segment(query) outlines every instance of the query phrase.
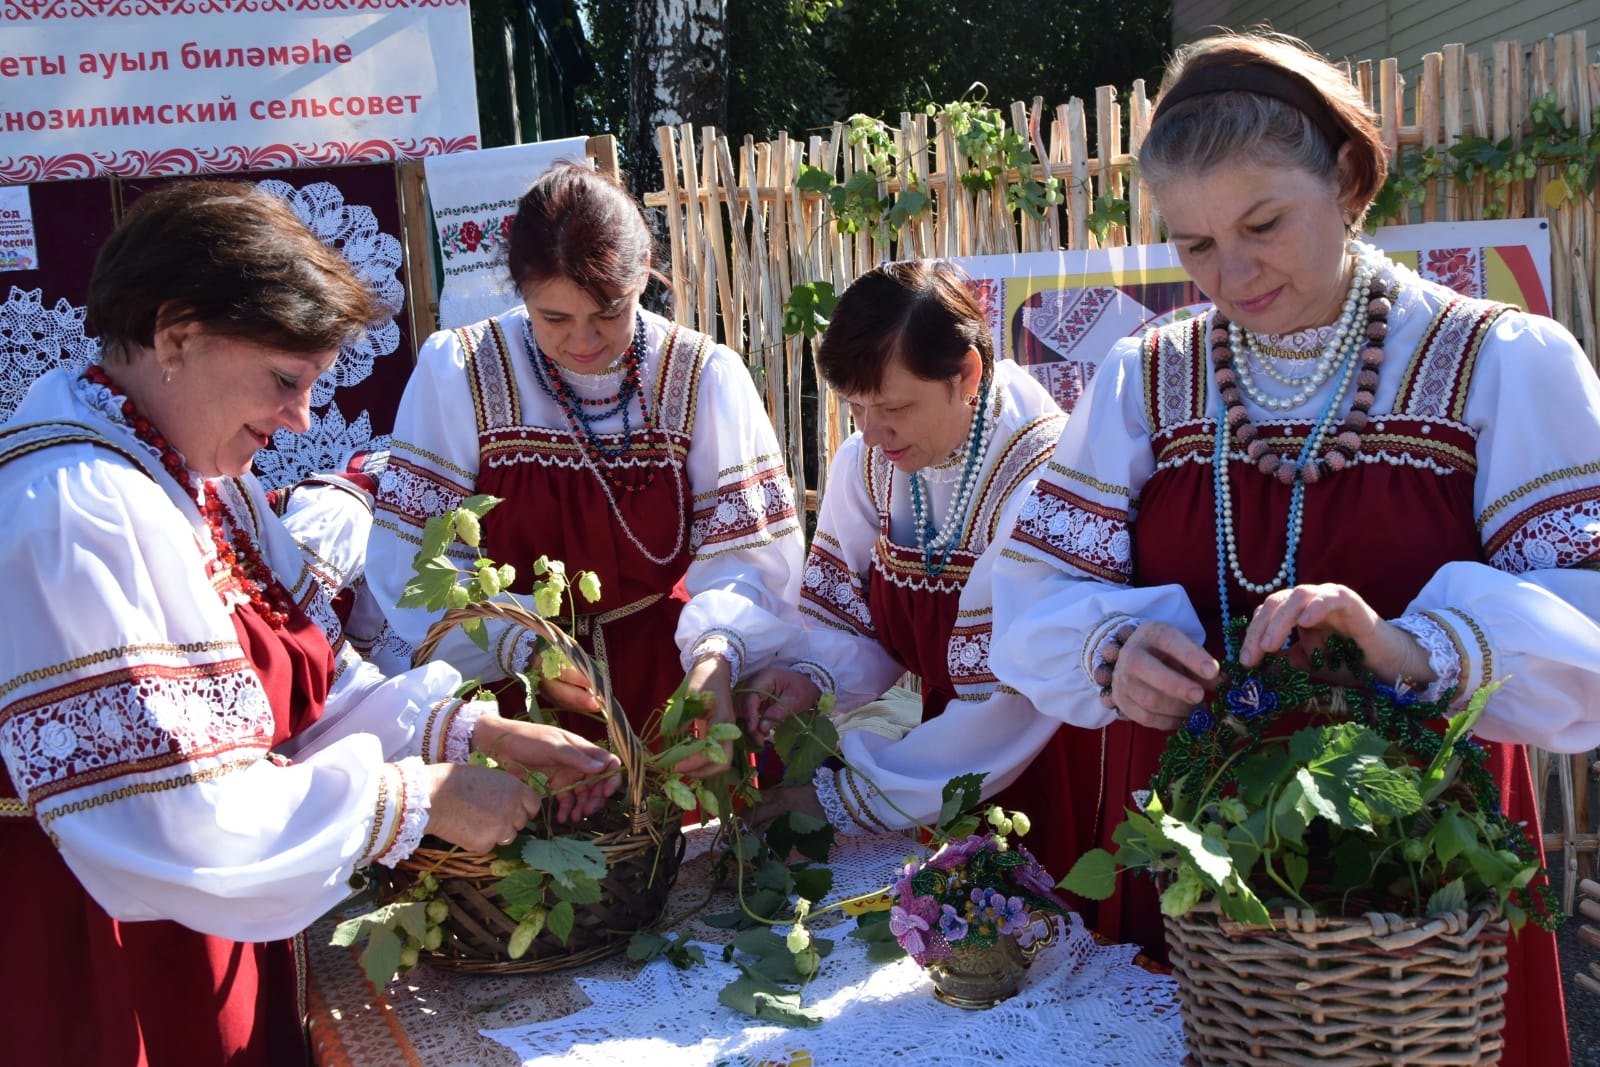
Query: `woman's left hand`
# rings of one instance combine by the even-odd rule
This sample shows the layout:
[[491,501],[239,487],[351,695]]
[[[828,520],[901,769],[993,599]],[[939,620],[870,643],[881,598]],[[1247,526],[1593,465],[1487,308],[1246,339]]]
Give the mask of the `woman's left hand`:
[[1384,620],[1355,591],[1338,584],[1299,585],[1272,593],[1255,612],[1239,649],[1239,662],[1246,667],[1256,666],[1268,652],[1282,650],[1292,637],[1296,640],[1287,650],[1293,663],[1308,669],[1310,650],[1321,648],[1330,636],[1341,635],[1355,642],[1362,652],[1365,665],[1382,682],[1405,678],[1423,686],[1435,679],[1426,651],[1413,635]]
[[[720,723],[733,723],[735,719],[732,691],[731,664],[719,655],[705,655],[693,664],[686,678],[686,693],[701,700],[702,716],[694,721],[698,736],[704,736],[710,726]],[[676,773],[695,778],[705,778],[715,776],[728,768],[732,758],[732,742],[722,742],[724,758],[719,762],[703,755],[690,756],[671,769]]]
[[798,785],[782,786],[762,790],[762,799],[748,815],[748,822],[755,827],[760,827],[789,812],[800,811],[826,822],[826,815],[814,787],[810,782]]
[[491,756],[503,769],[520,777],[533,770],[548,775],[548,790],[556,806],[557,819],[564,821],[586,818],[598,812],[621,785],[620,762],[614,754],[577,735],[553,726],[491,716],[480,718],[473,732],[474,748]]

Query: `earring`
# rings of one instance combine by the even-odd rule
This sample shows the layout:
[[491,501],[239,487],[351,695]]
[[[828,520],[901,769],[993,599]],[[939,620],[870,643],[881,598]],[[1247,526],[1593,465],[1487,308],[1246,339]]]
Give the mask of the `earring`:
[[170,385],[173,376],[173,372],[171,366],[166,366],[163,368],[162,379],[162,385]]
[[966,397],[966,403],[968,407],[976,408],[979,400],[979,395],[976,393],[969,393]]

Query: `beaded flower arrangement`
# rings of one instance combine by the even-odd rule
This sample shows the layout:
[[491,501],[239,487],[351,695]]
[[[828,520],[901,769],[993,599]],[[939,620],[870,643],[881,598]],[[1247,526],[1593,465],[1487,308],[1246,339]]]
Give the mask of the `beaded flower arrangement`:
[[1028,820],[1020,811],[1007,815],[992,807],[988,818],[993,829],[950,842],[924,861],[908,863],[894,886],[889,925],[896,939],[921,967],[952,956],[956,947],[966,945],[993,947],[1001,937],[1016,936],[1025,939],[1044,915],[1066,915],[1070,909],[1054,892],[1053,881],[1027,849],[1009,844],[1006,834],[1027,832]]
[[[1222,668],[1229,681],[1168,740],[1146,809],[1130,812],[1114,833],[1117,855],[1098,849],[1085,854],[1060,885],[1093,900],[1110,897],[1119,869],[1145,869],[1161,876],[1163,913],[1183,916],[1204,899],[1214,899],[1225,915],[1245,923],[1270,926],[1272,909],[1290,905],[1330,916],[1382,911],[1417,917],[1487,905],[1500,910],[1516,929],[1529,919],[1550,930],[1562,919],[1531,842],[1501,810],[1499,792],[1486,766],[1486,750],[1468,736],[1498,684],[1479,690],[1464,710],[1451,715],[1447,701],[1424,702],[1413,692],[1377,682],[1353,642],[1336,637],[1310,656],[1311,674],[1277,653],[1250,669],[1231,661]],[[1313,681],[1312,674],[1350,679],[1354,684],[1337,687]],[[1238,647],[1248,621],[1235,620],[1229,648]],[[1305,712],[1297,730],[1285,713]]]

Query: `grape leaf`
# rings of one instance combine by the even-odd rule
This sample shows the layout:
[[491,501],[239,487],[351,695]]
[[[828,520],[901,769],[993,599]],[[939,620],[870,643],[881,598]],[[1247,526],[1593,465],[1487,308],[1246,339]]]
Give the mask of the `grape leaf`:
[[1066,876],[1059,881],[1058,887],[1085,898],[1093,900],[1104,900],[1109,898],[1115,890],[1117,873],[1116,864],[1111,854],[1105,850],[1096,848],[1088,851],[1080,856]]
[[761,983],[748,975],[731,983],[719,992],[718,1002],[732,1009],[761,1020],[794,1027],[813,1027],[821,1025],[822,1019],[819,1012],[801,1006],[800,995]]
[[600,882],[580,872],[569,871],[556,875],[552,889],[557,898],[576,904],[590,904],[599,902],[602,898],[603,892]]
[[575,921],[575,916],[573,905],[567,901],[560,901],[548,911],[545,922],[547,926],[563,945],[569,940]]
[[359,960],[364,973],[375,989],[381,990],[392,980],[399,968],[402,948],[401,940],[391,928],[381,926],[372,929],[366,946],[360,955]]
[[827,867],[811,867],[797,866],[791,868],[795,892],[805,900],[819,901],[824,899],[832,889],[835,873]]
[[523,844],[521,857],[529,866],[552,873],[559,878],[569,871],[580,872],[594,879],[603,879],[606,872],[606,860],[603,852],[591,842],[573,837],[558,837],[549,839],[532,838]]
[[491,891],[499,894],[509,906],[527,906],[543,902],[545,885],[547,880],[545,872],[531,869],[520,869],[491,885]]

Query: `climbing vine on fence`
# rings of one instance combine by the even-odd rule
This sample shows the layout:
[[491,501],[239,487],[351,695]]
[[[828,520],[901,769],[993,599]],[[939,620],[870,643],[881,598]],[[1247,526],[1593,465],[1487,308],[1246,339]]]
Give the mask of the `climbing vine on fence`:
[[1484,218],[1503,218],[1512,184],[1533,179],[1546,167],[1552,174],[1539,189],[1544,205],[1552,210],[1600,191],[1600,106],[1595,109],[1590,133],[1585,134],[1569,120],[1553,95],[1545,95],[1531,102],[1528,128],[1519,140],[1509,137],[1496,140],[1475,136],[1462,137],[1441,153],[1432,147],[1422,151],[1398,152],[1391,162],[1389,175],[1373,204],[1369,217],[1375,222],[1396,218],[1408,222],[1412,206],[1422,204],[1430,183],[1443,178],[1466,190],[1482,179],[1490,193],[1483,210]]

